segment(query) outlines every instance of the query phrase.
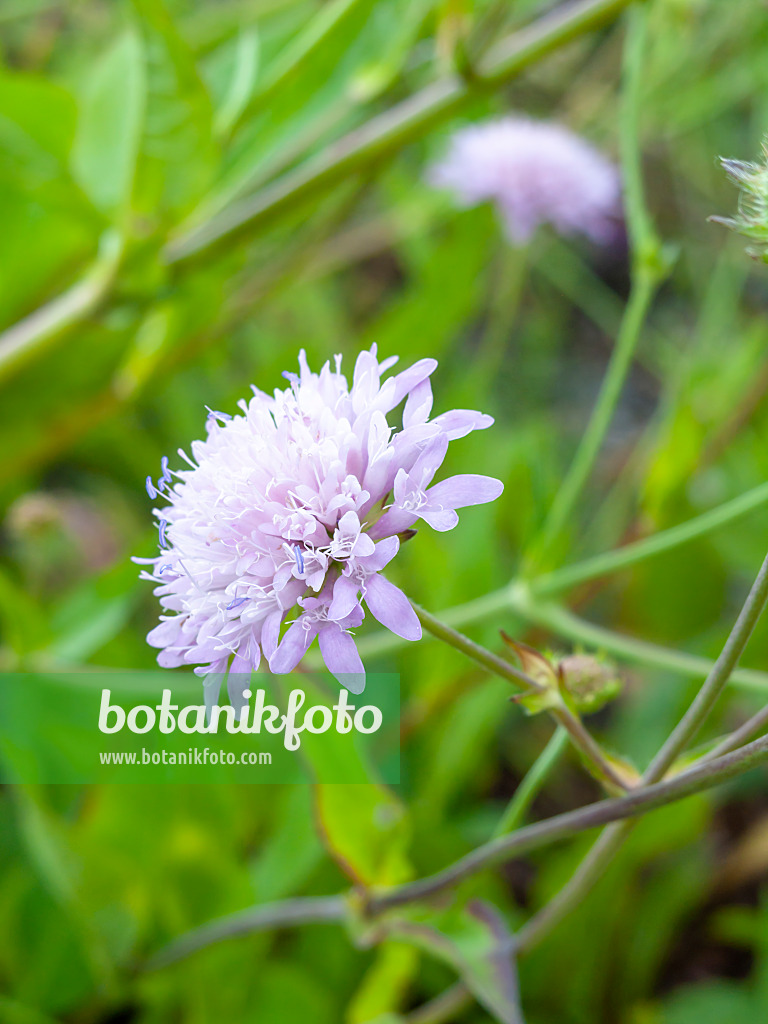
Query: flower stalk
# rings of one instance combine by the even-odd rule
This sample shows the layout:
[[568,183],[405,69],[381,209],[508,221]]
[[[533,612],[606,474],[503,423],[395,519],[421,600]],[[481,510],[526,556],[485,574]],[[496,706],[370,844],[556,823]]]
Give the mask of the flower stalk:
[[570,739],[568,732],[564,727],[558,726],[547,744],[516,789],[514,794],[498,823],[493,835],[494,838],[513,832],[520,827],[531,805],[566,750]]
[[414,609],[423,627],[434,636],[463,653],[490,671],[520,687],[524,687],[522,700],[531,699],[537,703],[537,709],[549,711],[558,724],[565,730],[573,744],[583,757],[593,773],[610,792],[624,792],[633,782],[615,766],[584,726],[580,718],[565,699],[557,686],[545,683],[542,673],[535,677],[529,672],[521,671],[506,661],[447,625],[419,606],[414,604]]
[[[726,685],[768,600],[768,557],[767,555],[722,651],[694,700],[676,728],[664,744],[642,777],[642,785],[636,792],[646,792],[660,781],[703,724]],[[631,823],[622,823],[606,829],[589,852],[566,886],[537,914],[529,921],[520,934],[521,949],[527,950],[541,941],[583,898],[601,876],[605,867],[631,831]],[[721,759],[704,758],[694,770],[705,771],[706,767],[736,755],[725,753]],[[749,750],[761,749],[768,741],[764,738],[740,749],[736,754]]]
[[632,255],[633,269],[630,294],[614,349],[597,400],[570,467],[556,496],[541,531],[523,561],[522,577],[528,579],[542,566],[547,566],[557,552],[578,500],[591,474],[613,418],[650,308],[657,289],[671,268],[672,256],[662,245],[653,228],[644,198],[639,137],[639,126],[643,63],[647,29],[647,10],[644,4],[636,4],[629,10],[629,23],[624,55],[624,83],[622,113],[620,120],[621,161],[627,226]]
[[[691,795],[707,790],[768,762],[768,737],[763,737],[733,752],[699,764],[667,781],[643,787],[621,797],[602,801],[546,819],[484,844],[436,874],[400,885],[375,895],[368,901],[366,912],[369,917],[415,902],[428,899],[481,872],[536,849],[610,823],[636,817]],[[145,964],[145,969],[159,969],[214,943],[253,932],[314,923],[343,922],[348,914],[345,894],[329,896],[292,899],[257,907],[213,921],[185,935],[160,951]],[[527,948],[519,940],[518,949]]]

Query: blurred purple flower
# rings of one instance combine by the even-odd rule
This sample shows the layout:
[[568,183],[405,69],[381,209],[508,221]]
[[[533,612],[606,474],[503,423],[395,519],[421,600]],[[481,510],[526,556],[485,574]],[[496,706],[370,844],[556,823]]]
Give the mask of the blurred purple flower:
[[[254,398],[239,403],[242,415],[208,414],[206,440],[192,442],[192,459],[180,452],[190,468],[170,470],[166,459],[158,483],[148,480],[148,493],[168,501],[168,508],[153,510],[159,521],[160,554],[140,561],[152,566],[141,575],[153,582],[166,614],[148,636],[149,643],[162,649],[157,662],[166,667],[194,664],[198,673],[249,672],[258,666],[263,651],[272,672],[291,672],[317,636],[326,666],[350,689],[358,693],[364,685],[364,670],[350,631],[364,619],[363,603],[384,626],[408,640],[419,639],[422,628],[406,596],[380,573],[398,552],[401,536],[420,518],[439,531],[452,529],[458,520],[455,509],[495,500],[504,488],[499,480],[474,474],[455,476],[429,486],[444,459],[449,441],[493,424],[491,416],[459,409],[429,419],[433,399],[429,379],[437,363],[425,358],[397,375],[381,379],[397,359],[378,361],[375,347],[358,355],[351,388],[340,369],[341,357],[317,374],[310,371],[302,350],[299,374],[285,373],[291,386],[270,396],[254,388]],[[386,417],[405,399],[402,428],[394,433]],[[296,616],[280,639],[282,622],[295,609]]]
[[510,239],[516,246],[526,243],[542,223],[549,223],[562,235],[581,233],[598,243],[606,243],[614,236],[621,213],[621,186],[617,167],[589,144],[565,128],[553,123],[539,122],[521,117],[508,117],[464,128],[454,133],[446,156],[429,170],[428,179],[434,186],[451,190],[461,205],[469,207],[490,199],[496,203]]

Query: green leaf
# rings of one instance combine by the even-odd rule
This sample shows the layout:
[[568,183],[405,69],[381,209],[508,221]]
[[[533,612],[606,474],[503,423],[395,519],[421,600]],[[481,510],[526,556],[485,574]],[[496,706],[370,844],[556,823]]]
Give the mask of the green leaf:
[[273,832],[262,845],[252,864],[251,877],[257,902],[266,902],[280,899],[296,891],[305,881],[323,857],[323,849],[312,827],[311,795],[308,787],[300,785],[294,788],[288,788],[282,800]]
[[53,899],[67,914],[79,939],[93,975],[107,989],[111,987],[113,979],[113,966],[104,944],[82,902],[78,873],[79,863],[68,843],[65,828],[61,820],[51,814],[21,787],[16,787],[20,835],[42,883]]
[[419,965],[419,952],[411,945],[395,942],[385,942],[378,948],[376,959],[366,973],[347,1010],[346,1024],[383,1024],[388,1015],[399,1008]]
[[348,877],[365,886],[397,884],[411,877],[412,871],[406,857],[410,828],[405,806],[385,787],[377,785],[321,785],[316,786],[316,813],[320,835],[328,850]]
[[240,31],[238,38],[228,90],[215,115],[214,128],[217,135],[225,135],[230,132],[247,106],[253,92],[259,68],[260,52],[260,43],[258,31],[254,29]]
[[87,82],[81,103],[72,160],[73,174],[96,206],[106,214],[113,215],[122,211],[130,200],[140,144],[146,96],[145,66],[141,40],[134,31],[126,31],[97,64]]
[[33,1008],[26,1006],[21,1003],[0,996],[0,1020],[5,1024],[56,1024],[55,1020],[47,1015]]
[[487,901],[474,900],[459,912],[451,911],[420,920],[401,919],[387,923],[388,935],[411,943],[452,966],[481,1005],[501,1024],[523,1024],[515,965],[513,937],[499,911]]
[[209,185],[218,164],[219,152],[213,134],[213,103],[199,71],[193,54],[161,0],[132,0],[139,17],[147,63],[148,88],[147,105],[136,206],[153,219],[161,212],[176,214],[187,209]]
[[48,626],[43,611],[29,594],[18,586],[12,578],[4,571],[0,571],[0,639],[4,645],[10,648],[19,656],[44,646],[48,636]]
[[[436,0],[401,0],[395,6],[394,26],[387,17],[385,21],[390,22],[382,33],[383,51],[378,53],[375,59],[366,65],[356,74],[351,87],[353,94],[359,99],[368,101],[384,92],[401,74],[426,19],[436,5]],[[380,16],[384,13],[380,7],[375,13]]]
[[44,183],[54,184],[62,175],[66,177],[66,163],[75,129],[76,109],[74,97],[59,85],[33,75],[3,72],[0,76],[0,168],[4,175],[11,173],[15,179],[20,180],[24,177],[27,188],[33,188]]
[[686,988],[674,993],[666,1003],[659,1020],[659,1024],[738,1024],[756,1024],[759,1017],[755,1012],[754,1002],[750,994],[741,987],[731,982],[717,982],[706,985]]

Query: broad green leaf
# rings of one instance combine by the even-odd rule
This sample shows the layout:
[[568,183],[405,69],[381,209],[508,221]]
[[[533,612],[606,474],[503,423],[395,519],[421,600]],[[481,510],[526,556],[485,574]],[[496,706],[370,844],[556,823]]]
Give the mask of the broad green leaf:
[[44,646],[49,634],[49,629],[43,610],[31,595],[19,586],[5,570],[0,570],[0,642],[18,655],[23,655]]
[[0,996],[0,1019],[5,1024],[56,1024],[54,1019],[36,1009],[15,1001]]
[[401,1008],[409,987],[417,972],[420,958],[417,950],[411,945],[394,942],[385,942],[378,947],[376,958],[368,970],[347,1009],[345,1024],[382,1024],[387,1014]]
[[67,176],[66,162],[75,131],[76,105],[74,97],[64,88],[48,80],[33,75],[3,71],[0,75],[0,167],[6,175],[14,167],[16,177],[26,176],[27,187],[38,186],[45,182],[55,186],[56,179]]
[[727,1024],[757,1024],[758,1018],[752,996],[736,983],[722,981],[700,986],[692,986],[674,992],[664,1005],[659,1018],[659,1024]]
[[147,64],[147,109],[137,194],[137,207],[154,221],[161,214],[178,214],[196,200],[212,180],[219,156],[213,133],[213,103],[198,70],[195,57],[162,0],[132,0],[139,17]]
[[226,94],[215,115],[214,128],[217,135],[225,135],[229,133],[247,106],[253,91],[258,73],[260,56],[260,44],[258,31],[254,28],[241,31],[238,36],[231,76]]
[[[382,39],[386,42],[382,52],[378,53],[375,59],[361,69],[354,78],[351,87],[353,94],[361,100],[369,100],[381,94],[396,80],[409,56],[426,18],[437,4],[437,0],[401,0],[396,6],[396,16],[393,26],[390,22],[382,33]],[[380,6],[378,13],[384,14]]]
[[58,604],[50,617],[55,636],[48,650],[59,662],[82,663],[106,644],[123,628],[140,595],[132,586],[136,576],[136,566],[126,558],[95,579],[89,580],[68,593]]
[[460,911],[451,911],[420,919],[394,919],[387,924],[387,930],[391,936],[410,942],[432,955],[449,963],[457,972],[478,1001],[500,1024],[524,1024],[520,1007],[513,938],[500,912],[492,904],[475,899]]
[[348,877],[365,886],[383,886],[396,884],[409,878],[412,872],[406,857],[410,831],[406,809],[390,790],[380,785],[317,785],[316,790],[316,813],[320,834],[328,850]]
[[16,793],[21,835],[29,853],[30,858],[50,896],[68,915],[77,934],[94,976],[103,984],[109,987],[113,979],[113,966],[92,921],[84,907],[79,890],[78,863],[69,846],[62,821],[43,808],[32,795],[17,786]]
[[285,790],[273,830],[254,858],[251,868],[251,877],[256,900],[261,903],[283,898],[296,891],[307,879],[323,856],[323,849],[313,829],[310,787],[299,785]]
[[71,176],[69,158],[76,124],[76,100],[62,85],[32,74],[2,70],[0,74],[0,218],[4,227],[0,237],[0,264],[2,268],[2,284],[0,288],[0,321],[7,323],[30,310],[32,304],[49,298],[50,289],[60,289],[62,272],[91,258],[102,223],[100,218]]
[[126,31],[97,64],[87,81],[81,101],[76,138],[72,155],[72,165],[75,176],[97,207],[110,216],[119,215],[126,207],[130,199],[140,145],[146,98],[146,78],[141,38],[133,31]]

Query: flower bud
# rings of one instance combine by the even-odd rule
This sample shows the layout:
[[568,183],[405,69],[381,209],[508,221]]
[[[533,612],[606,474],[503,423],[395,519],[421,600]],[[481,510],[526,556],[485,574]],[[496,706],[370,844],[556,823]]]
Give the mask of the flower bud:
[[757,163],[721,158],[721,164],[729,177],[741,191],[736,215],[732,217],[711,216],[710,221],[722,224],[753,240],[757,244],[747,249],[748,253],[755,258],[768,262],[768,141],[763,143],[763,163]]
[[614,665],[595,656],[578,652],[561,657],[548,652],[542,653],[527,645],[513,640],[502,631],[502,639],[516,654],[523,670],[530,678],[533,685],[530,689],[511,698],[530,714],[534,714],[567,704],[579,713],[594,713],[619,694],[622,684]]
[[562,685],[573,701],[578,711],[589,714],[599,710],[620,693],[622,686],[622,682],[617,673],[615,666],[592,655],[576,653],[560,659],[556,666]]

